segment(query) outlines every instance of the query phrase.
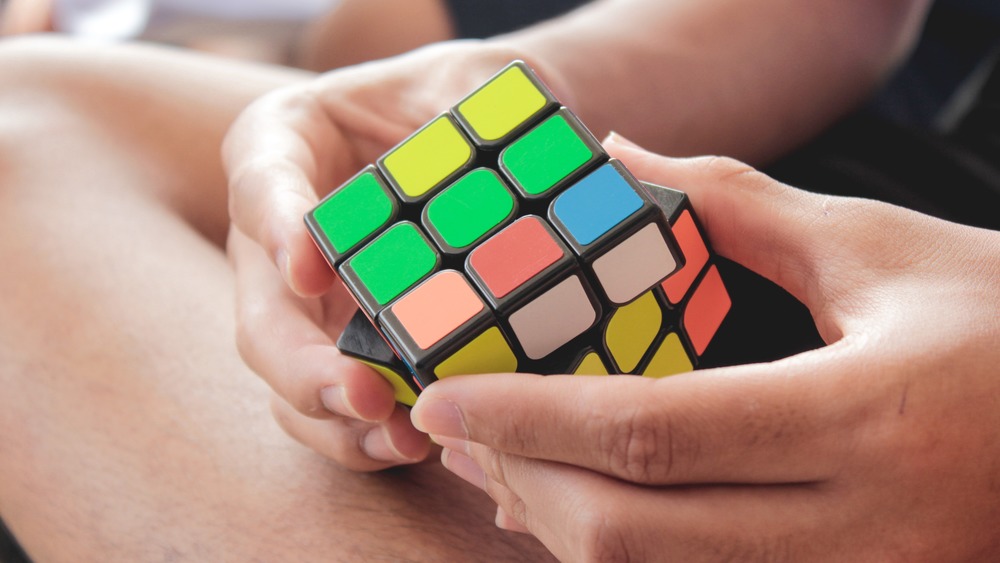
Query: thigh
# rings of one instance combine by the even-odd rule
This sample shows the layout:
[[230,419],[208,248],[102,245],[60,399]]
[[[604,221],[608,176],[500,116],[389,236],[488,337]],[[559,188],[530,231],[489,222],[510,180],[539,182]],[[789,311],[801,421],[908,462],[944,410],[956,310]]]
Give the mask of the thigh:
[[[19,87],[0,90],[0,387],[0,512],[31,556],[39,560],[350,560],[376,558],[426,560],[518,560],[541,557],[540,546],[529,538],[501,533],[493,525],[493,504],[480,493],[446,476],[436,463],[374,475],[346,473],[290,440],[274,425],[267,408],[268,390],[241,364],[233,344],[232,278],[218,243],[224,223],[224,187],[217,163],[218,140],[229,120],[252,95],[299,76],[151,51],[85,50],[47,43],[0,51],[1,80],[16,78],[14,68],[25,63]],[[179,190],[193,181],[199,190]]]

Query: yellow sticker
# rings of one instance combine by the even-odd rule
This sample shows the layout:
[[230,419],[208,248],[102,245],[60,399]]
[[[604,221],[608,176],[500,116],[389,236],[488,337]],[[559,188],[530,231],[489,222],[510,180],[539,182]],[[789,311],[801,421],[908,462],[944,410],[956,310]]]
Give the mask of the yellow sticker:
[[574,375],[609,375],[608,371],[605,365],[598,355],[593,352],[588,352],[577,368],[573,372]]
[[693,367],[692,363],[679,338],[676,333],[669,333],[654,355],[650,363],[641,374],[645,377],[658,378],[691,371]]
[[618,309],[610,320],[605,337],[608,348],[622,372],[628,373],[634,370],[656,338],[662,323],[662,311],[652,292],[647,292],[636,300]]
[[473,148],[449,117],[441,116],[433,121],[386,156],[384,160],[385,168],[405,195],[416,198],[431,190],[470,161]]
[[457,375],[470,374],[515,372],[517,368],[517,359],[497,327],[491,327],[437,366],[434,371],[436,376],[440,378]]
[[502,73],[459,105],[458,111],[476,133],[485,141],[495,141],[505,136],[545,107],[547,99],[519,66],[513,66]]
[[383,376],[394,388],[396,401],[411,407],[415,404],[417,397],[413,390],[407,384],[403,378],[404,376],[386,367],[362,360],[357,360],[368,366]]

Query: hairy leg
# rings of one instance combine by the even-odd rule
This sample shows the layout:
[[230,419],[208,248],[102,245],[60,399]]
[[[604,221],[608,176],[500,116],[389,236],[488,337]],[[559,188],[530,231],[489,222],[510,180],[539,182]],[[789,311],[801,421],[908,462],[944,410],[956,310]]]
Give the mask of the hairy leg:
[[443,560],[521,560],[542,558],[540,545],[529,538],[501,532],[492,525],[494,505],[481,494],[450,477],[434,463],[371,476],[340,470],[283,435],[267,410],[268,390],[241,364],[233,344],[232,277],[220,247],[226,229],[224,185],[217,155],[220,137],[237,111],[254,95],[300,75],[145,49],[110,49],[32,40],[0,43],[0,315],[0,514],[37,561],[128,560]]

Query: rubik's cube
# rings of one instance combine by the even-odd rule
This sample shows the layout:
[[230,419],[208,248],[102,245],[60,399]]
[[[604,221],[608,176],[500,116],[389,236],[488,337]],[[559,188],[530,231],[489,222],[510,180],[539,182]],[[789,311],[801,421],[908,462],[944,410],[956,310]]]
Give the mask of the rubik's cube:
[[726,316],[732,303],[686,196],[682,192],[638,182],[620,162],[610,158],[580,120],[560,103],[525,64],[515,61],[441,116],[433,120],[327,196],[304,218],[315,242],[360,306],[337,343],[341,350],[376,369],[394,385],[398,401],[412,406],[420,389],[440,378],[461,374],[509,372],[592,374],[631,374],[660,377],[694,369]]

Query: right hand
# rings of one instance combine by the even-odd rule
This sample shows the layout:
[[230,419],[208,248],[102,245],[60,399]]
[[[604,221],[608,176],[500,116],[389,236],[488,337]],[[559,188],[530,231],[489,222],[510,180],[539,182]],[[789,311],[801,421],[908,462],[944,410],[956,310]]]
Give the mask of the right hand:
[[428,437],[412,427],[405,409],[395,404],[393,390],[376,372],[340,354],[334,342],[355,309],[354,305],[307,234],[302,218],[323,196],[475,88],[521,53],[484,42],[463,41],[438,44],[394,58],[326,73],[313,80],[274,91],[250,105],[235,122],[224,143],[223,158],[229,180],[232,228],[227,249],[237,275],[238,345],[245,362],[277,393],[272,409],[281,426],[297,440],[350,469],[366,471],[423,460],[431,450]]

